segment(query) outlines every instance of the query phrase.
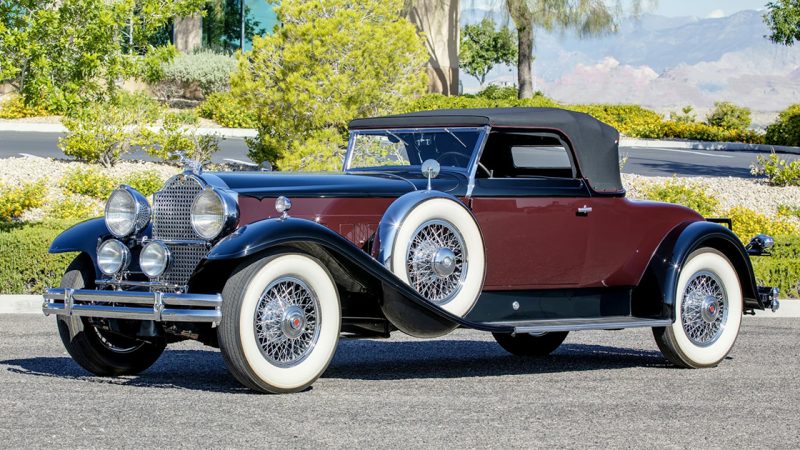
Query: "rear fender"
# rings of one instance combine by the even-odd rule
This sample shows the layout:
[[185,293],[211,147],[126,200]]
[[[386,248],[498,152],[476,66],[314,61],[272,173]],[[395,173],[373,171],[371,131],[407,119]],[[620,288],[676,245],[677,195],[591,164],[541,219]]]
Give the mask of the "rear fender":
[[[643,315],[642,311],[656,312],[660,308],[657,315],[663,318],[677,319],[674,306],[681,269],[691,253],[702,247],[714,248],[724,254],[730,261],[736,270],[741,286],[745,309],[765,309],[759,298],[756,282],[749,256],[737,236],[727,228],[719,224],[703,221],[683,223],[673,229],[662,242],[652,257],[641,283],[634,292],[634,314]],[[651,303],[651,307],[643,306],[645,302]],[[661,304],[656,306],[653,301],[657,301]]]
[[[383,314],[396,328],[412,336],[421,337],[435,337],[448,333],[461,324],[475,328],[475,324],[470,323],[430,303],[375,259],[346,239],[326,227],[309,220],[290,218],[286,219],[268,219],[246,225],[222,240],[212,248],[207,258],[192,278],[226,280],[226,274],[245,259],[268,254],[286,247],[298,248],[313,254],[331,267],[330,262],[335,261],[347,274],[341,274],[342,270],[331,270],[338,284],[353,281],[371,291]],[[341,280],[345,276],[351,277],[355,280]]]

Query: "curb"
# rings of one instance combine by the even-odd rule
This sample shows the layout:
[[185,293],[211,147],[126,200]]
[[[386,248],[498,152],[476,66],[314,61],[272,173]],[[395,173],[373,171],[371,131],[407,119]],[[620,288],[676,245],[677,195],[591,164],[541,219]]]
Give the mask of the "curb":
[[753,144],[722,142],[693,141],[681,140],[657,140],[621,137],[619,144],[620,147],[661,148],[715,151],[742,151],[762,153],[783,153],[800,155],[800,147],[780,146],[760,144]]
[[[59,123],[19,123],[11,121],[0,121],[0,131],[25,132],[50,133],[66,133],[68,129]],[[229,128],[221,128],[201,127],[196,129],[197,135],[216,135],[223,138],[237,138],[254,137],[258,135],[255,129]],[[147,127],[155,132],[161,127]]]
[[[0,295],[0,314],[42,314],[42,297],[38,295]],[[756,311],[755,318],[800,318],[800,300],[781,300],[781,304],[779,310],[774,313],[770,311]],[[748,318],[753,316],[744,316]]]

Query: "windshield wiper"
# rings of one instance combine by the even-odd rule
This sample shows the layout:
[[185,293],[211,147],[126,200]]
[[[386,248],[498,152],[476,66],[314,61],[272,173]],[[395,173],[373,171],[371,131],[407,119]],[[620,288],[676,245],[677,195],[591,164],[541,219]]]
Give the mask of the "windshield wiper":
[[467,148],[467,145],[454,133],[449,129],[448,128],[444,128],[444,130],[460,143],[464,148]]

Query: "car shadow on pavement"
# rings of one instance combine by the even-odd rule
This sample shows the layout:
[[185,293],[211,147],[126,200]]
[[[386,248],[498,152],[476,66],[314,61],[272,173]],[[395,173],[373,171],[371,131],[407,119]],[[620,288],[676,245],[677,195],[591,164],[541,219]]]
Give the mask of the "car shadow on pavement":
[[[669,367],[659,352],[654,351],[581,344],[563,344],[553,355],[542,358],[521,358],[508,354],[492,341],[448,340],[397,341],[371,340],[342,340],[331,365],[322,378],[364,380],[394,380],[428,378],[478,377],[617,369],[636,367]],[[220,353],[215,350],[182,350],[169,350],[148,370],[137,376],[101,377],[91,375],[66,356],[56,356],[1,360],[0,364],[8,373],[38,377],[47,377],[111,385],[234,393],[253,393],[240,385],[227,371]]]

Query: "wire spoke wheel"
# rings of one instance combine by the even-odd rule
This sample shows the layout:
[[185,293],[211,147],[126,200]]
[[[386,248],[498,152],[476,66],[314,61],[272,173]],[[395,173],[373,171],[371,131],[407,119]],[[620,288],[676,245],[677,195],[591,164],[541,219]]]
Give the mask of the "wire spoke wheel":
[[692,343],[699,346],[708,346],[717,341],[724,329],[728,314],[728,300],[721,281],[715,274],[707,271],[702,271],[694,274],[686,286],[681,307],[681,318],[684,331]]
[[318,299],[313,290],[304,282],[296,277],[287,276],[279,278],[268,285],[261,296],[256,308],[253,323],[257,344],[263,355],[269,362],[280,367],[292,367],[303,361],[312,351],[319,338],[320,323]]
[[420,225],[413,234],[406,253],[406,267],[410,285],[425,298],[437,304],[445,304],[451,300],[457,295],[464,283],[467,273],[467,255],[463,237],[451,223],[443,220],[429,220]]

